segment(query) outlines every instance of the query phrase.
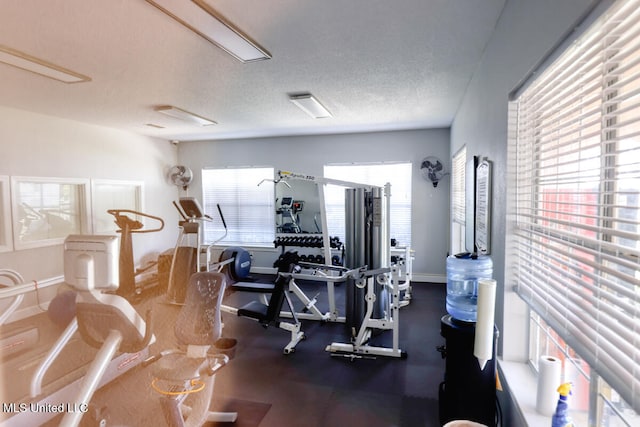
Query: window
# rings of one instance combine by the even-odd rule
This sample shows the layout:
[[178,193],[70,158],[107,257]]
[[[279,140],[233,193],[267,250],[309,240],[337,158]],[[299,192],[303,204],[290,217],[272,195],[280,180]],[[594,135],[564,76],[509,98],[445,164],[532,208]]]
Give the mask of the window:
[[10,251],[12,248],[10,231],[11,229],[11,220],[9,194],[9,176],[0,176],[0,212],[2,216],[0,220],[0,252]]
[[[640,0],[619,1],[562,54],[519,95],[512,106],[516,111],[515,159],[516,163],[515,274],[517,291],[537,315],[557,336],[557,341],[571,350],[591,374],[593,387],[594,374],[628,407],[640,413],[640,51]],[[599,416],[598,425],[608,422],[597,410],[598,393],[589,393],[590,412]]]
[[455,254],[465,251],[466,223],[465,185],[466,175],[466,147],[462,147],[453,157],[452,166],[452,194],[451,198],[452,202],[452,214],[451,253]]
[[[398,245],[411,247],[411,163],[379,163],[372,164],[328,165],[324,166],[324,177],[329,178],[378,186],[383,186],[387,183],[391,183],[390,222],[390,236],[398,241]],[[344,187],[327,185],[325,195],[328,229],[330,235],[340,237],[344,241],[345,214],[344,201]]]
[[[594,425],[605,427],[627,427],[640,425],[640,417],[620,396],[611,386],[594,372],[586,361],[585,361],[551,328],[536,313],[532,311],[530,325],[530,361],[537,369],[537,363],[542,355],[549,355],[561,360],[563,364],[563,380],[572,383],[572,392],[570,404],[570,413],[575,425],[583,426]],[[589,424],[589,419],[601,421]]]
[[275,236],[275,222],[274,168],[242,168],[202,169],[203,202],[205,213],[212,217],[215,221],[205,223],[205,242],[212,243],[221,238],[225,232],[223,224],[219,219],[217,205],[219,205],[224,217],[227,227],[227,236],[219,242],[226,245],[265,246],[273,247]]
[[61,179],[55,178],[35,178],[13,177],[12,182],[13,230],[15,248],[19,250],[36,247],[59,244],[70,234],[77,234],[86,233],[90,229],[88,207],[88,180]]
[[[118,228],[114,222],[114,217],[107,212],[109,209],[126,209],[133,210],[138,212],[142,210],[143,192],[143,182],[133,181],[101,180],[92,180],[92,199],[93,221],[94,233],[115,233]],[[144,223],[145,219],[143,216],[135,219]]]

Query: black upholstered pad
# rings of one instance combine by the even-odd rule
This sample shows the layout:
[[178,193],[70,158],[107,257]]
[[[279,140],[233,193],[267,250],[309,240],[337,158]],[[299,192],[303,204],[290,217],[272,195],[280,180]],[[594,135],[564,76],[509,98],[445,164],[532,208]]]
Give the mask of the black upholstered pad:
[[267,318],[268,312],[268,306],[257,301],[253,301],[249,303],[238,309],[238,315],[255,319],[261,321],[265,321],[272,320]]

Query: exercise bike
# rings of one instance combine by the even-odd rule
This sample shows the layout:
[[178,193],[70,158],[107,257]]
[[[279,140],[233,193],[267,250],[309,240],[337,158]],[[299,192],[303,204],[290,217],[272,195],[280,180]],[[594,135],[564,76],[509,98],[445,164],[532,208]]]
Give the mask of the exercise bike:
[[[157,262],[153,262],[142,268],[136,270],[134,263],[132,236],[135,233],[149,233],[161,231],[164,227],[164,222],[162,218],[136,211],[127,209],[110,209],[107,212],[115,217],[115,224],[120,228],[116,231],[121,234],[120,243],[119,268],[119,281],[120,285],[116,293],[130,300],[140,296],[145,289],[158,285],[157,280],[153,280],[136,282],[136,278],[144,273],[149,273],[152,268],[157,267]],[[140,217],[149,218],[159,222],[159,226],[151,229],[145,228],[143,223],[136,219],[135,220],[124,214],[131,214]]]
[[[235,344],[235,340],[222,337],[222,325],[220,309],[226,283],[225,276],[217,272],[197,272],[192,275],[189,280],[184,304],[178,315],[175,326],[175,336],[184,347],[180,349],[166,350],[146,360],[143,364],[157,363],[154,367],[154,378],[151,384],[152,388],[161,395],[160,402],[165,420],[170,427],[200,426],[205,422],[236,422],[237,412],[225,413],[208,411],[214,390],[215,374],[228,363],[230,357],[219,349],[227,349],[229,341]],[[185,399],[190,396],[194,397],[192,407],[185,405]]]
[[[65,282],[76,290],[76,315],[40,363],[31,379],[30,394],[36,405],[60,404],[61,412],[65,412],[60,425],[67,427],[76,427],[88,411],[92,396],[98,388],[141,363],[148,355],[148,347],[155,342],[150,320],[151,312],[143,319],[125,298],[111,293],[118,288],[118,249],[116,236],[80,235],[70,235],[64,241],[64,272]],[[85,343],[98,350],[82,378],[63,387],[54,393],[44,396],[43,381],[47,372],[69,343],[77,330]],[[41,412],[18,411],[5,425],[39,425],[51,416],[47,411]]]

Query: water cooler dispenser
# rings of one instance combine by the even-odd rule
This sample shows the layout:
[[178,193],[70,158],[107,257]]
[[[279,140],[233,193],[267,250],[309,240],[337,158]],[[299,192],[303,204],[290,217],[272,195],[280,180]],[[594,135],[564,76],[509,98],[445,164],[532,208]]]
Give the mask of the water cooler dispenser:
[[492,260],[487,256],[477,256],[469,254],[459,254],[447,258],[447,314],[441,318],[441,334],[446,344],[438,348],[445,360],[445,375],[439,391],[439,416],[441,424],[454,420],[465,420],[474,421],[491,427],[495,427],[496,401],[496,377],[495,354],[498,336],[498,329],[493,327],[493,353],[482,369],[478,359],[474,354],[474,343],[476,331],[478,288],[478,279],[492,279]]

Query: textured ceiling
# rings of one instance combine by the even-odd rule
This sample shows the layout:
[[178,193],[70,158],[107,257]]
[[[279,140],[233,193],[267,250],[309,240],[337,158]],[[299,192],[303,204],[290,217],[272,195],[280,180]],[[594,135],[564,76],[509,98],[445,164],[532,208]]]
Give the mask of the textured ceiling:
[[[212,6],[271,53],[271,60],[243,64],[142,0],[2,0],[0,7],[0,44],[29,54],[90,77],[90,83],[65,84],[0,63],[0,105],[131,131],[167,139],[192,140],[444,127],[449,127],[506,0],[325,0],[208,0]],[[309,117],[288,101],[288,93],[311,91],[332,113],[334,117],[316,120]],[[217,121],[214,127],[191,126],[155,112],[153,107],[170,104]],[[146,124],[165,126],[159,130]]]

